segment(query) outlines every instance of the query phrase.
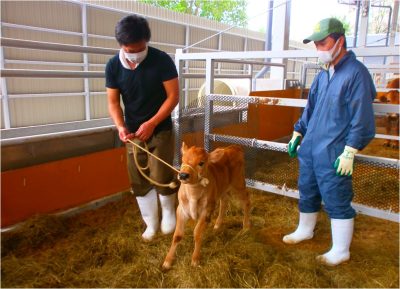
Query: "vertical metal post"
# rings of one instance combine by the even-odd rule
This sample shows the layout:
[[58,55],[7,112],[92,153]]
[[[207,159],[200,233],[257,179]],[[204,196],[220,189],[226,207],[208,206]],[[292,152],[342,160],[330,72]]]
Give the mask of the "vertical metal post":
[[[222,34],[219,34],[218,37],[218,51],[222,51]],[[222,73],[221,70],[222,63],[218,62],[217,64],[218,68],[217,67],[218,74],[221,74]]]
[[214,91],[214,60],[210,58],[206,58],[206,79],[205,92],[206,98],[205,105],[205,113],[204,136],[204,142],[205,150],[209,152],[210,150],[210,144],[209,135],[212,129],[211,116],[213,112],[213,103],[212,101],[208,101],[208,97],[207,96],[213,93]]
[[[189,79],[185,78],[184,83],[183,89],[184,93],[184,102],[186,108],[189,102],[189,93],[190,83]],[[185,47],[188,47],[190,44],[190,26],[188,25],[186,25],[185,30]],[[180,72],[183,73],[188,73],[189,71],[189,61],[185,60],[184,65],[184,69]]]
[[[246,36],[243,41],[244,41],[244,47],[243,51],[247,51],[248,41],[248,37]],[[246,67],[249,65],[245,64],[241,64],[243,65],[243,74],[245,74],[247,70]]]
[[358,47],[366,47],[367,41],[368,28],[369,8],[370,2],[367,0],[361,2],[361,11],[360,24],[358,37],[357,44],[358,42]]
[[[393,9],[392,13],[392,21],[390,29],[389,43],[389,47],[394,47],[395,43],[396,29],[398,23],[399,13],[399,9],[400,1],[394,1]],[[394,63],[395,61],[394,57],[392,56],[387,58],[387,62],[389,65]]]
[[179,56],[183,53],[181,48],[176,50],[175,59],[175,64],[177,68],[178,75],[179,89],[179,102],[177,106],[174,110],[174,115],[178,117],[178,116],[182,110],[186,107],[186,100],[184,97],[182,100],[182,95],[185,95],[182,93],[184,85],[184,80],[185,64],[186,60],[182,60]]
[[[264,50],[267,51],[271,51],[272,47],[272,27],[273,23],[274,7],[274,1],[276,0],[269,0],[269,7],[266,22],[266,28],[265,39]],[[252,89],[254,92],[257,88],[257,78],[261,78],[262,77],[267,73],[271,71],[271,70],[270,66],[264,66],[255,76],[252,80]],[[271,58],[265,58],[264,61],[267,62],[271,62]]]
[[206,95],[210,94],[214,92],[214,60],[210,58],[207,58],[206,61],[206,78],[205,93]]
[[[3,77],[1,77],[1,86],[2,100],[1,98],[3,111],[4,124],[4,128],[7,129],[11,128],[10,114],[9,109],[9,100],[7,88],[6,79]],[[2,45],[0,48],[0,65],[1,69],[4,69],[5,58],[4,55],[4,48]],[[2,35],[2,31],[0,26],[0,38]]]
[[248,91],[254,91],[252,90],[256,87],[253,87],[253,73],[254,67],[253,69],[253,64],[250,64],[249,67],[249,73],[251,76],[252,77],[250,81],[249,88],[250,90]]
[[206,151],[209,152],[210,152],[211,148],[210,145],[210,141],[209,137],[210,133],[212,130],[212,125],[211,116],[213,113],[213,100],[210,100],[210,95],[208,94],[206,95],[205,104],[205,112],[204,131],[204,146]]
[[[288,50],[289,44],[290,15],[291,5],[291,1],[287,2],[283,0],[275,0],[275,3],[279,6],[276,6],[274,12],[273,16],[272,33],[272,45],[271,50],[274,51],[284,50]],[[283,79],[282,88],[283,88],[285,81],[287,77],[286,70],[281,67],[271,67],[271,79]],[[287,67],[287,59],[275,59],[274,62],[284,63]]]
[[175,108],[173,112],[174,129],[175,135],[175,157],[173,162],[174,166],[179,167],[181,159],[181,151],[180,149],[182,141],[182,133],[180,123],[181,125],[181,114],[186,104],[182,100],[182,93],[183,77],[185,60],[180,60],[180,54],[182,54],[182,49],[177,49],[175,56],[175,64],[177,68],[178,73],[179,89],[179,94],[180,94],[179,98],[180,100],[178,104]]
[[355,22],[355,29],[353,43],[353,48],[356,48],[357,46],[357,40],[359,25],[360,12],[361,6],[361,1],[357,1],[356,19]]
[[[87,5],[84,3],[81,4],[82,27],[82,42],[84,47],[88,46],[88,42],[87,21]],[[85,106],[85,118],[86,120],[90,120],[91,118],[90,103],[90,87],[89,80],[88,78],[84,78],[84,84]],[[89,64],[88,55],[87,53],[83,53],[84,69],[84,71],[89,71]]]
[[391,47],[393,47],[395,43],[396,30],[399,14],[399,9],[400,1],[394,1],[393,12],[392,18],[393,20],[391,24],[390,30],[389,45]]

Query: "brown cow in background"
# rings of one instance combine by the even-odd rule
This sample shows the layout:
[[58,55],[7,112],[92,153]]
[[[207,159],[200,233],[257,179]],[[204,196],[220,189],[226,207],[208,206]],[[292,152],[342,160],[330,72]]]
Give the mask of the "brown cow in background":
[[[389,91],[386,93],[378,97],[380,102],[390,104],[394,104],[399,105],[399,78],[396,78],[389,81],[386,87],[394,89]],[[385,118],[385,122],[386,132],[387,135],[399,135],[399,113],[388,113]],[[399,148],[399,141],[387,139],[384,143],[384,146],[396,148]],[[394,130],[392,134],[393,128]]]

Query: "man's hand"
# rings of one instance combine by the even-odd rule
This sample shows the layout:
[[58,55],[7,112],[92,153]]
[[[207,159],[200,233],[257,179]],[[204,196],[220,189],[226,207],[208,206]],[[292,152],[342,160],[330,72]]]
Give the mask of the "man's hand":
[[135,133],[135,137],[139,139],[141,141],[147,141],[153,134],[154,130],[156,126],[153,122],[149,121],[145,122],[144,122]]
[[297,148],[300,143],[302,135],[299,133],[295,131],[294,130],[292,138],[288,144],[288,153],[290,157],[296,157],[297,155]]
[[358,150],[349,146],[345,146],[343,153],[337,158],[334,164],[334,168],[336,169],[336,174],[342,176],[351,176],[353,172],[354,164],[354,156],[358,151]]
[[120,126],[118,127],[117,127],[119,135],[120,140],[125,143],[126,143],[128,139],[131,139],[135,137],[135,134],[129,132],[129,130],[124,126]]

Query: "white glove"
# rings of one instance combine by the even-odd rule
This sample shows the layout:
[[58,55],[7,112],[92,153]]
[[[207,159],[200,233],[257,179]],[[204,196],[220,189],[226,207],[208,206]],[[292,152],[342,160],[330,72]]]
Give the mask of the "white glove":
[[344,176],[348,176],[352,175],[353,171],[354,161],[354,157],[358,150],[349,146],[345,146],[343,153],[337,158],[334,164],[334,168],[336,169],[336,174],[339,175]]

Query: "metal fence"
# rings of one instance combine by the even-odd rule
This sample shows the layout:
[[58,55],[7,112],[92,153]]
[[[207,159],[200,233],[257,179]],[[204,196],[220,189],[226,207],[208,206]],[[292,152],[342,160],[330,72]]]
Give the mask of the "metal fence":
[[[186,78],[182,63],[186,61],[204,61],[206,65],[205,75],[207,100],[203,106],[189,101],[182,96],[177,110],[175,123],[177,138],[176,145],[178,149],[185,137],[201,139],[204,135],[204,145],[207,150],[212,150],[215,146],[236,143],[246,148],[246,174],[248,186],[262,190],[292,197],[298,198],[297,184],[298,172],[298,165],[296,160],[290,159],[287,155],[287,139],[280,141],[266,141],[258,139],[253,132],[258,123],[249,123],[249,104],[284,106],[302,108],[306,105],[306,99],[293,99],[273,97],[260,97],[221,95],[214,94],[214,80],[218,73],[215,68],[218,61],[256,61],[260,59],[271,59],[271,61],[288,58],[302,60],[315,57],[316,52],[308,50],[284,51],[234,52],[177,54],[176,58],[182,87]],[[357,168],[354,175],[354,207],[361,213],[390,220],[399,222],[399,183],[398,179],[399,171],[399,160],[357,155],[356,160]],[[381,56],[396,56],[399,52],[394,48],[361,48],[353,50],[358,57]],[[374,114],[398,113],[399,105],[379,104],[374,104]],[[376,134],[376,138],[400,139],[399,137]],[[288,78],[284,68],[281,72],[282,79]],[[180,151],[177,149],[176,160],[180,160]],[[380,72],[385,73],[385,67],[380,67]],[[310,68],[315,70],[316,66],[311,64]],[[198,130],[203,126],[204,132]],[[305,82],[303,78],[303,87]]]
[[[305,100],[272,98],[260,101],[260,97],[217,95],[208,95],[205,107],[193,109],[187,108],[181,111],[181,135],[198,132],[198,127],[202,127],[202,122],[204,118],[204,140],[205,146],[209,151],[221,145],[238,144],[245,148],[246,171],[247,185],[254,188],[295,198],[299,197],[297,185],[298,173],[298,163],[297,159],[290,158],[287,153],[287,142],[269,141],[260,140],[252,137],[255,123],[249,123],[249,104],[255,104],[259,106],[276,105],[303,107],[307,104]],[[399,222],[399,160],[361,155],[357,154],[355,161],[355,169],[353,180],[354,197],[353,206],[360,213]],[[184,125],[191,118],[196,118],[197,127]],[[382,111],[381,107],[375,105],[375,111]],[[385,110],[399,109],[393,106],[389,106]]]

